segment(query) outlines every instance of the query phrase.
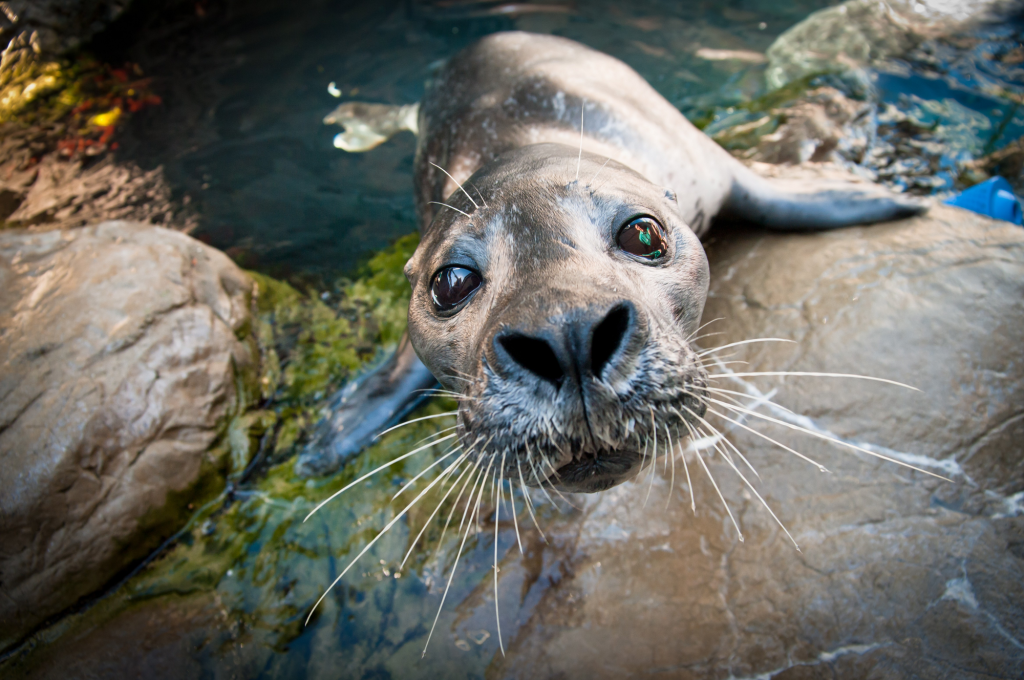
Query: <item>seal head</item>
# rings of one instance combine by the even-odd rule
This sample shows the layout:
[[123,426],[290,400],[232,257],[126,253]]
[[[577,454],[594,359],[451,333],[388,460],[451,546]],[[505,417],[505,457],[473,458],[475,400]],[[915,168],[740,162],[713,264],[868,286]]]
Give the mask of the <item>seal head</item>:
[[413,287],[408,331],[419,356],[444,386],[463,395],[459,409],[459,434],[466,451],[496,474],[574,492],[597,492],[630,478],[673,442],[681,441],[705,410],[702,399],[707,378],[688,340],[697,330],[707,293],[709,273],[705,252],[691,228],[681,219],[674,195],[621,164],[558,144],[538,144],[510,151],[478,170],[437,212],[405,270]]

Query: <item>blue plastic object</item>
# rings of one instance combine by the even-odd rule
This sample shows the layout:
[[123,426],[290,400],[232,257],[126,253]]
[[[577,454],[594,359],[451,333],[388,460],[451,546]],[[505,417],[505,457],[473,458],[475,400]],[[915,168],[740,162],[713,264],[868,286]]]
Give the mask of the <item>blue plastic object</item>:
[[1022,225],[1022,212],[1020,204],[1007,180],[999,175],[968,189],[944,202],[947,204],[963,208],[996,219],[1008,221],[1018,225]]

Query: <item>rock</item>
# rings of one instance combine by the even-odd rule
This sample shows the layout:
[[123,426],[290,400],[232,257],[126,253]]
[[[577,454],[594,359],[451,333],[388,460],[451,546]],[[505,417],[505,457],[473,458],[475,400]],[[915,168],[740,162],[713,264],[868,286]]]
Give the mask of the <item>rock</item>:
[[781,122],[775,130],[758,138],[756,145],[736,155],[744,159],[775,164],[797,164],[808,162],[842,161],[850,157],[860,161],[870,136],[862,129],[872,122],[873,104],[850,99],[834,88],[820,87],[809,92],[800,99],[786,107],[772,110],[765,117],[776,116]]
[[[495,657],[494,677],[631,677],[654,673],[677,678],[971,678],[1024,676],[1024,378],[1019,339],[1024,336],[1024,229],[938,204],[927,215],[898,222],[812,234],[779,234],[723,224],[708,245],[713,281],[704,319],[725,318],[706,329],[724,333],[701,344],[718,345],[755,337],[791,338],[799,342],[752,344],[725,361],[750,361],[725,367],[737,371],[827,371],[883,377],[917,386],[920,392],[865,381],[790,377],[719,379],[718,386],[750,394],[765,393],[800,416],[763,406],[758,411],[782,421],[806,425],[953,479],[950,483],[748,417],[744,423],[828,466],[829,475],[722,419],[715,421],[760,472],[761,482],[738,464],[800,545],[800,553],[719,454],[707,461],[744,534],[742,543],[695,457],[688,458],[697,505],[694,518],[681,464],[671,473],[659,465],[648,502],[649,476],[586,500],[582,514],[545,531],[553,545],[571,546],[552,587],[517,591],[512,584],[536,580],[530,561],[510,552],[500,570],[509,592],[501,600],[507,658]],[[462,621],[493,620],[493,599],[477,594],[481,602],[459,608]],[[820,169],[770,167],[776,174],[793,179],[820,177]]]
[[[17,207],[3,218],[12,226],[42,229],[67,229],[96,223],[101,220],[127,220],[142,221],[188,232],[195,228],[195,216],[173,201],[171,188],[165,177],[162,166],[146,171],[133,162],[116,162],[109,155],[95,162],[86,162],[81,159],[67,160],[50,153],[32,167],[32,183],[25,187],[12,188],[10,192]],[[0,167],[15,164],[0,162]],[[4,213],[0,202],[0,217]]]
[[968,3],[943,0],[849,0],[839,5],[818,11],[780,35],[766,52],[769,63],[765,77],[769,88],[773,89],[812,74],[830,71],[855,69],[892,57],[898,57],[928,38],[961,33],[977,24],[995,22],[1019,8],[1019,0],[977,0]]
[[105,586],[179,527],[186,504],[221,485],[227,447],[212,448],[227,430],[229,419],[244,407],[258,358],[250,328],[253,282],[224,255],[178,232],[128,222],[110,222],[69,232],[0,232],[0,501],[0,651],[42,622]]
[[44,58],[49,58],[77,47],[107,26],[123,12],[129,4],[128,0],[12,0],[0,1],[0,37],[7,51],[18,49],[27,49]]

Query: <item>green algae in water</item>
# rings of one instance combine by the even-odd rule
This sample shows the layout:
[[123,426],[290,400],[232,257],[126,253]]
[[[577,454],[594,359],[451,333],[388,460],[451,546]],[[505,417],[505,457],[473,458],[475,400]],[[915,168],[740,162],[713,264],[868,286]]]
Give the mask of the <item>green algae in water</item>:
[[[277,459],[290,453],[302,434],[320,418],[325,399],[366,366],[392,349],[405,332],[411,290],[402,270],[419,243],[419,235],[415,233],[400,238],[393,245],[377,254],[367,262],[365,275],[353,281],[340,281],[340,302],[331,306],[313,291],[303,293],[287,283],[250,271],[257,285],[256,308],[256,329],[262,353],[262,372],[259,380],[263,415],[256,417],[249,415],[252,427],[240,422],[234,430],[233,456],[239,460],[250,460],[258,446],[266,446]],[[272,442],[261,443],[268,432]]]
[[[177,543],[104,602],[62,624],[61,634],[40,635],[36,655],[86,631],[113,628],[139,611],[158,612],[189,601],[196,610],[216,608],[220,620],[199,636],[210,643],[190,652],[206,670],[244,670],[246,676],[302,673],[310,677],[362,677],[375,673],[405,677],[480,677],[496,649],[496,639],[457,652],[452,630],[476,608],[492,613],[494,604],[472,594],[491,583],[484,577],[492,556],[493,523],[469,542],[426,659],[419,659],[433,619],[456,541],[453,530],[439,547],[440,524],[436,519],[402,573],[395,568],[442,494],[432,494],[380,540],[322,603],[307,628],[305,620],[313,604],[341,570],[436,473],[437,467],[395,503],[390,500],[399,486],[437,459],[429,453],[408,459],[359,484],[323,508],[306,523],[302,519],[321,501],[353,480],[414,446],[420,439],[450,426],[448,418],[411,424],[388,435],[332,478],[312,481],[296,477],[289,460],[270,469],[264,477],[225,504],[223,499],[198,511]],[[428,405],[416,415],[432,415],[451,410],[453,403],[438,401]],[[502,555],[516,543],[503,526]]]

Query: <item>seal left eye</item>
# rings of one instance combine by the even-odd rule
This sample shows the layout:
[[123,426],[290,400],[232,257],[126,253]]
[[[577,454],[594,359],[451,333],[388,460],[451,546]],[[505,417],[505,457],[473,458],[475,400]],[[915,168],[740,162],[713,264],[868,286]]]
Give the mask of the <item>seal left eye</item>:
[[454,308],[469,297],[481,284],[482,278],[479,273],[461,266],[449,266],[436,273],[431,284],[431,294],[434,303],[439,311],[448,311]]

